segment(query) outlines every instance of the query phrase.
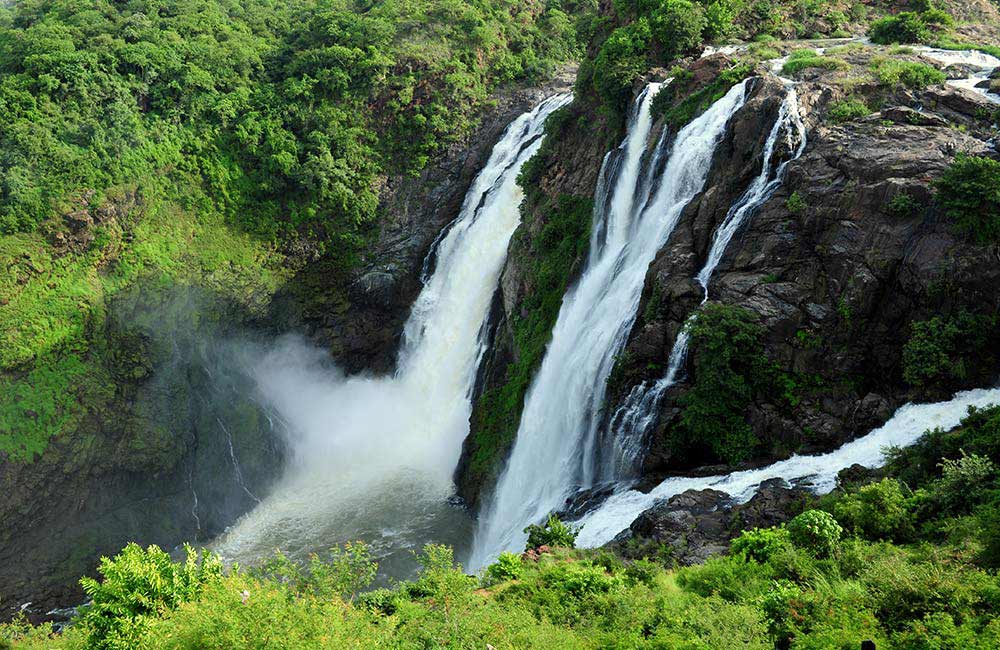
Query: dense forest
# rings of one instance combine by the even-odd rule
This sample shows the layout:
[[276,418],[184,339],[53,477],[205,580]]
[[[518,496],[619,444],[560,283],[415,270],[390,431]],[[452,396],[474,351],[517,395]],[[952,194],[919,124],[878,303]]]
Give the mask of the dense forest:
[[[0,13],[0,489],[48,461],[47,475],[83,475],[108,448],[127,471],[154,476],[181,456],[161,429],[147,431],[122,410],[165,364],[163,354],[121,338],[118,299],[190,288],[238,310],[261,329],[281,331],[273,301],[303,282],[350,318],[356,301],[349,287],[387,227],[385,198],[390,179],[420,179],[435,162],[462,147],[507,90],[539,85],[575,65],[574,102],[549,116],[540,150],[521,170],[522,216],[544,215],[514,236],[510,254],[526,251],[521,282],[527,294],[508,326],[515,345],[501,369],[502,383],[477,394],[461,473],[478,490],[497,478],[566,293],[587,254],[593,200],[551,189],[574,174],[560,138],[573,133],[603,155],[621,140],[641,81],[672,79],[652,102],[651,115],[664,134],[675,135],[747,78],[780,75],[811,86],[811,127],[845,138],[829,150],[844,153],[852,131],[916,140],[919,128],[946,128],[958,144],[935,146],[933,177],[919,168],[921,189],[879,195],[877,208],[894,220],[930,223],[960,242],[956,259],[994,259],[1000,238],[1000,163],[995,146],[1000,111],[949,95],[924,108],[924,92],[955,78],[955,70],[919,57],[917,45],[1000,57],[1000,17],[996,3],[781,0],[101,0],[17,0]],[[830,495],[797,491],[787,522],[722,532],[729,550],[693,564],[677,546],[635,536],[595,549],[574,548],[579,530],[555,516],[528,527],[524,553],[505,553],[476,575],[468,575],[450,547],[431,543],[415,554],[422,569],[414,576],[376,589],[377,554],[364,542],[336,546],[304,563],[280,553],[256,566],[227,565],[211,550],[131,543],[78,582],[86,601],[66,624],[18,614],[0,625],[0,648],[692,648],[856,649],[869,639],[877,648],[983,650],[1000,646],[1000,405],[970,411],[953,431],[929,427],[913,446],[887,449],[885,468],[844,470]],[[769,356],[767,324],[752,310],[709,301],[670,335],[689,334],[694,376],[662,438],[671,450],[655,478],[675,470],[744,469],[796,453],[829,449],[851,437],[802,430],[808,439],[769,439],[759,433],[760,402],[787,419],[834,392],[859,411],[862,396],[891,381],[902,387],[883,403],[871,429],[905,401],[930,401],[996,381],[1000,344],[1000,302],[934,278],[940,313],[923,308],[923,284],[916,288],[888,371],[830,381],[800,360],[807,354],[844,357],[849,346],[801,328],[788,334],[796,359]],[[660,372],[664,361],[635,360],[631,346],[619,355],[606,383],[612,393]],[[199,332],[230,316],[186,311],[142,316]],[[843,337],[861,339],[864,325],[844,294],[829,297]],[[636,329],[664,317],[667,289],[647,282]],[[805,220],[813,207],[801,191],[774,199],[784,223]],[[128,421],[112,446],[99,422]],[[734,46],[719,59],[700,56],[705,46]],[[959,151],[972,139],[994,144],[969,156]],[[94,543],[61,566],[87,565]],[[982,91],[1000,94],[995,70]],[[20,533],[0,528],[0,547]],[[778,287],[781,279],[769,272],[761,284]]]

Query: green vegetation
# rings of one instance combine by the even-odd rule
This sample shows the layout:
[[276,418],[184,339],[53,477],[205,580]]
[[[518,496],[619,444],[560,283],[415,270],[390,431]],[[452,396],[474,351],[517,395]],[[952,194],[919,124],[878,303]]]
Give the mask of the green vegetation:
[[[108,409],[121,384],[143,380],[114,365],[117,342],[108,341],[106,320],[118,295],[139,285],[157,291],[192,285],[257,316],[305,258],[323,256],[334,288],[376,233],[378,195],[386,174],[417,173],[433,154],[468,133],[496,86],[516,80],[536,79],[582,51],[576,28],[586,31],[596,3],[585,0],[506,0],[502,1],[406,0],[372,3],[349,0],[137,0],[127,3],[38,0],[0,9],[0,256],[8,262],[0,273],[0,454],[25,462],[44,452],[51,438],[73,430],[87,414]],[[286,253],[295,250],[304,258],[288,261]],[[149,363],[132,364],[148,373]]]
[[982,244],[1000,241],[1000,163],[993,158],[959,155],[937,182],[937,199],[945,214],[958,229]]
[[924,63],[899,60],[895,59],[879,59],[872,62],[871,68],[880,84],[891,87],[901,86],[913,89],[922,89],[930,85],[944,83],[946,78],[944,73],[932,66]]
[[524,532],[528,534],[526,549],[534,549],[545,546],[571,548],[575,547],[575,540],[579,533],[579,528],[574,528],[565,524],[555,514],[550,514],[545,525],[532,524],[525,528]]
[[87,647],[199,649],[284,648],[482,648],[485,642],[496,649],[709,648],[713,650],[857,648],[862,640],[901,650],[934,648],[993,649],[1000,643],[1000,625],[996,617],[1000,591],[1000,546],[995,535],[1000,521],[1000,406],[971,411],[957,430],[928,432],[911,448],[891,450],[886,478],[831,494],[784,526],[746,531],[734,539],[729,554],[710,558],[705,564],[677,569],[649,560],[625,560],[606,550],[580,551],[564,548],[541,554],[504,554],[478,578],[464,574],[448,548],[430,545],[419,556],[423,568],[415,578],[391,588],[364,592],[372,577],[372,563],[362,545],[335,552],[333,561],[313,559],[307,572],[278,558],[270,571],[235,569],[221,573],[210,556],[171,565],[161,551],[130,546],[119,556],[101,564],[102,580],[87,581],[104,594],[63,633],[54,635],[47,624],[34,628],[20,620],[0,627],[0,642],[18,649],[77,649]]
[[748,310],[718,303],[707,303],[687,325],[694,373],[691,388],[679,401],[682,408],[680,425],[674,433],[676,447],[680,449],[708,449],[713,457],[732,463],[744,460],[752,454],[758,442],[745,418],[745,412],[752,400],[773,386],[772,366],[763,352],[761,327],[756,323],[756,316]]
[[947,388],[986,378],[992,373],[1000,345],[1000,317],[996,314],[977,314],[961,310],[949,316],[935,316],[927,320],[912,322],[910,330],[910,336],[903,349],[903,377],[911,386],[930,388]]
[[467,442],[471,453],[468,475],[479,482],[494,477],[516,435],[524,399],[535,371],[541,362],[576,261],[585,253],[588,246],[593,207],[593,199],[564,195],[553,200],[532,191],[532,175],[538,173],[536,166],[546,159],[542,151],[522,169],[522,185],[527,188],[528,198],[521,208],[548,215],[545,224],[529,243],[528,259],[535,260],[525,275],[530,287],[522,304],[522,316],[510,323],[518,358],[507,368],[505,381],[501,386],[484,392],[474,410],[472,433]]
[[902,218],[914,216],[920,211],[923,206],[910,194],[906,192],[902,192],[894,196],[887,204],[887,211],[894,216]]
[[651,112],[656,119],[662,117],[666,123],[677,129],[684,127],[728,93],[732,87],[747,78],[753,71],[753,62],[738,61],[702,85],[696,85],[693,79],[682,74],[655,96],[651,106]]
[[893,16],[882,18],[873,22],[869,30],[869,36],[874,43],[887,45],[892,44],[926,43],[931,37],[932,33],[928,23],[921,14],[910,11],[905,11]]
[[807,49],[800,49],[791,53],[787,61],[782,68],[782,74],[794,74],[806,69],[843,70],[849,69],[850,65],[843,60],[833,57],[821,56],[815,50]]
[[832,104],[828,114],[831,120],[837,123],[844,123],[872,114],[871,110],[862,100],[855,98],[852,98]]
[[793,214],[800,214],[806,209],[807,204],[804,198],[798,191],[793,191],[786,200],[785,205],[787,210]]

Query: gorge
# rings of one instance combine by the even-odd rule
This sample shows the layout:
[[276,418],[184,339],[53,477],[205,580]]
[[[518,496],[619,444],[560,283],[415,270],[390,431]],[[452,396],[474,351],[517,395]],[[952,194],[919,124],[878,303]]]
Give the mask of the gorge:
[[1000,153],[1000,9],[988,1],[927,3],[834,2],[828,6],[721,0],[298,1],[287,4],[209,0],[109,2],[85,11],[61,0],[0,7],[0,486],[0,648],[148,648],[274,647],[569,647],[846,648],[871,639],[883,647],[990,647],[1000,636],[995,610],[1000,557]]

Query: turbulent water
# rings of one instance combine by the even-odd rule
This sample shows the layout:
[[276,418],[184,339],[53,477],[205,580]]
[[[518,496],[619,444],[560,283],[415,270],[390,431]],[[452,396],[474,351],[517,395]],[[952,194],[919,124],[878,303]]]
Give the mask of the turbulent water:
[[824,494],[835,487],[837,472],[856,463],[871,468],[884,464],[884,449],[891,446],[902,447],[912,444],[926,431],[938,427],[949,429],[955,427],[971,405],[980,408],[1000,402],[1000,388],[967,391],[957,394],[950,401],[928,404],[908,404],[902,407],[881,427],[829,453],[815,456],[795,456],[760,469],[737,472],[727,475],[707,477],[670,477],[649,493],[630,490],[612,496],[603,505],[580,520],[583,526],[577,543],[585,548],[599,546],[611,540],[640,514],[658,501],[691,489],[699,490],[709,488],[728,493],[738,501],[746,501],[755,493],[760,483],[768,479],[781,478]]
[[[528,394],[512,454],[476,530],[470,567],[482,567],[503,550],[521,548],[525,540],[524,526],[561,507],[574,491],[592,486],[600,476],[603,462],[596,442],[607,377],[631,327],[649,265],[674,228],[684,208],[704,186],[715,149],[732,114],[745,103],[747,84],[745,80],[679,132],[665,157],[662,173],[657,169],[664,140],[657,144],[651,156],[645,155],[650,128],[649,105],[655,92],[643,92],[624,146],[624,157],[614,179],[601,184],[611,188],[608,200],[598,194],[593,229],[603,233],[601,244],[591,255],[578,283],[566,294],[544,360]],[[644,183],[643,162],[658,173]]]
[[981,83],[989,79],[990,74],[1000,66],[1000,58],[974,50],[954,51],[921,46],[919,50],[922,55],[945,65],[969,65],[975,70],[971,76],[964,78],[948,80],[948,84],[984,95],[989,100],[995,103],[1000,103],[1000,95],[989,93],[986,88],[978,87]]
[[[782,182],[787,165],[802,154],[807,144],[805,127],[800,115],[797,92],[790,82],[776,120],[765,143],[761,171],[748,188],[729,209],[725,218],[715,231],[710,249],[705,262],[695,278],[703,289],[703,303],[708,300],[710,281],[732,238],[764,203],[770,198]],[[638,473],[645,452],[648,433],[655,422],[663,394],[679,380],[679,374],[687,354],[689,339],[687,332],[683,329],[678,335],[668,360],[667,369],[662,379],[650,384],[640,384],[634,388],[612,418],[610,424],[619,460],[619,479],[629,479]],[[780,144],[790,156],[775,164]]]
[[437,246],[435,271],[430,274],[406,324],[397,373],[391,378],[346,377],[327,363],[325,354],[291,338],[272,348],[252,368],[261,399],[284,421],[293,458],[286,475],[271,495],[214,544],[225,558],[247,563],[268,555],[277,547],[294,557],[345,541],[359,539],[371,543],[385,574],[404,575],[413,567],[411,550],[431,541],[449,543],[461,552],[471,536],[471,522],[462,509],[447,504],[453,491],[452,478],[468,428],[471,393],[484,344],[481,332],[505,257],[509,240],[518,224],[522,193],[515,181],[521,166],[539,149],[545,118],[571,99],[561,94],[545,101],[510,124],[466,196],[460,215]]

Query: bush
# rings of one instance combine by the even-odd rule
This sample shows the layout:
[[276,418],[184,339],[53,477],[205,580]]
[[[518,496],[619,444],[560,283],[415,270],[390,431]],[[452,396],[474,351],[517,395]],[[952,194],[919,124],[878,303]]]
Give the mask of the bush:
[[667,0],[651,13],[649,20],[652,36],[660,45],[663,50],[663,58],[668,61],[699,46],[702,40],[702,34],[707,24],[704,11],[701,5],[687,0]]
[[517,579],[521,576],[523,569],[521,559],[518,555],[508,552],[504,552],[499,555],[496,562],[488,566],[485,571],[484,582],[486,586]]
[[761,563],[765,563],[778,552],[787,548],[790,543],[790,537],[787,529],[783,525],[772,528],[756,528],[746,531],[732,541],[730,549],[731,554],[740,556],[747,560],[751,560]]
[[153,544],[145,550],[131,542],[115,558],[102,557],[98,571],[104,577],[100,581],[87,577],[81,579],[80,583],[91,602],[81,610],[78,622],[88,629],[88,647],[103,649],[123,649],[141,646],[151,618],[194,598],[206,584],[222,577],[222,565],[218,557],[204,550],[200,555],[189,546],[185,547],[187,557],[183,563],[174,563],[166,552]]
[[936,68],[924,63],[886,59],[874,63],[872,68],[881,84],[887,86],[902,86],[913,89],[922,89],[930,85],[944,83],[946,79],[945,74]]
[[872,42],[885,45],[899,43],[919,43],[929,41],[931,33],[927,25],[920,15],[914,12],[906,11],[894,16],[882,18],[873,22],[869,29],[869,36]]
[[793,191],[786,200],[785,205],[786,209],[793,214],[798,214],[804,211],[807,206],[807,204],[803,196],[797,191]]
[[811,68],[830,70],[846,70],[851,67],[848,63],[840,59],[830,57],[822,56],[811,50],[797,50],[791,54],[789,58],[782,68],[782,74],[794,74],[803,70]]
[[868,115],[872,112],[864,102],[858,99],[851,99],[841,101],[833,104],[829,111],[830,118],[835,122],[842,123],[854,120]]
[[979,375],[978,369],[989,375],[991,362],[996,355],[995,344],[1000,336],[997,315],[973,314],[963,310],[951,316],[937,316],[925,321],[912,322],[910,337],[903,348],[903,376],[906,382],[915,387],[947,387],[953,382],[961,383]]
[[936,183],[938,201],[946,215],[956,226],[958,230],[969,235],[980,244],[1000,241],[1000,162],[987,157],[959,155]]
[[923,22],[927,25],[945,27],[949,27],[953,26],[955,22],[953,17],[950,14],[943,10],[934,8],[930,8],[922,13],[920,17]]
[[833,516],[826,512],[818,510],[808,510],[793,518],[787,525],[791,542],[796,546],[809,550],[820,556],[830,555],[836,547],[841,537],[842,528]]
[[652,35],[648,21],[643,18],[627,26],[615,29],[602,45],[593,63],[592,82],[595,89],[604,101],[617,111],[622,111],[630,96],[632,83],[645,70],[647,65],[647,55]]
[[848,531],[872,540],[904,540],[912,534],[913,526],[912,517],[906,495],[902,491],[900,483],[896,479],[886,478],[879,482],[863,486],[856,491],[845,495],[834,504],[834,516]]
[[550,514],[544,526],[535,524],[530,525],[523,530],[528,536],[525,550],[531,550],[544,545],[556,547],[574,548],[576,539],[581,529],[569,526],[561,521],[555,514]]
[[759,443],[744,414],[754,397],[772,389],[774,385],[774,370],[763,351],[761,328],[754,313],[738,307],[716,303],[708,303],[701,308],[686,326],[690,339],[691,358],[694,366],[692,387],[679,400],[681,407],[680,430],[683,446],[707,448],[713,456],[729,463],[739,462],[749,457]]
[[942,477],[931,486],[931,494],[949,514],[956,515],[966,514],[971,511],[972,507],[982,502],[985,496],[996,484],[998,468],[989,458],[976,454],[965,455],[964,451],[959,459],[944,459],[941,463]]
[[887,204],[887,210],[891,215],[901,218],[913,216],[921,206],[911,194],[905,192],[901,192],[893,197]]

